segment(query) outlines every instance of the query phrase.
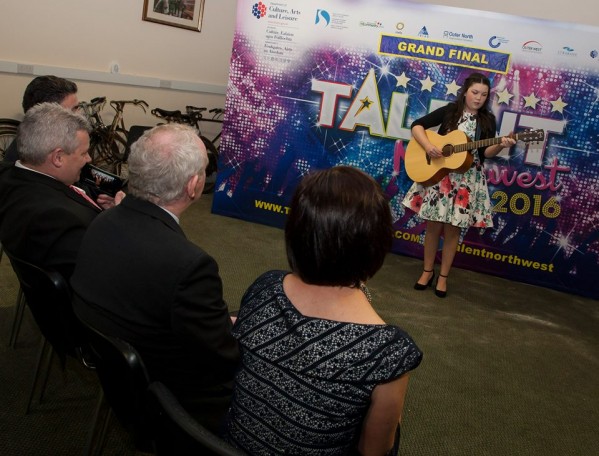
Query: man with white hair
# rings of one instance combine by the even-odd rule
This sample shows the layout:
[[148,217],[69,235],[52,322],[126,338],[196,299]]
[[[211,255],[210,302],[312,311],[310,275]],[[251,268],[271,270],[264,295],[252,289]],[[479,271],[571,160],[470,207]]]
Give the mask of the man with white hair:
[[138,350],[153,380],[161,381],[171,389],[182,403],[201,423],[216,432],[229,403],[233,378],[239,358],[237,343],[231,333],[232,325],[227,306],[222,297],[222,284],[216,261],[207,253],[187,239],[178,222],[184,211],[201,196],[205,180],[205,169],[208,161],[204,145],[193,129],[183,125],[167,124],[146,131],[133,146],[129,159],[129,179],[128,194],[119,206],[98,216],[85,235],[72,279],[75,312],[85,322],[104,333],[127,341]]

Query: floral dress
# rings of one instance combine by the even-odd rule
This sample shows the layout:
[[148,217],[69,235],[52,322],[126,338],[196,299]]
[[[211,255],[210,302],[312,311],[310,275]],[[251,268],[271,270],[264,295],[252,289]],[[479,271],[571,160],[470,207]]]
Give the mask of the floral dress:
[[[446,223],[462,228],[474,227],[479,228],[489,228],[493,226],[492,215],[492,208],[483,166],[479,160],[478,150],[472,151],[474,159],[470,168],[464,173],[450,173],[435,185],[427,187],[415,182],[407,192],[403,200],[403,204],[418,214],[421,219]],[[476,131],[476,118],[465,111],[458,123],[458,129],[462,131],[470,138],[474,138]]]

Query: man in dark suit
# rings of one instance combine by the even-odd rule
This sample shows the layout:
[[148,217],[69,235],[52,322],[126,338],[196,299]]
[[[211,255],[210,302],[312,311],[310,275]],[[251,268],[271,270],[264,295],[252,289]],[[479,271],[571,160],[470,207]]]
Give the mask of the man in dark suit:
[[[0,164],[0,241],[7,252],[18,258],[43,268],[56,270],[68,280],[73,271],[77,253],[84,233],[90,223],[102,209],[71,184],[78,181],[82,167],[91,160],[88,151],[89,146],[88,123],[83,117],[54,103],[41,103],[28,110],[18,132],[17,141],[22,158],[13,164],[7,163]],[[42,310],[53,309],[55,312],[34,311],[34,317],[43,329],[45,336],[62,358],[67,352],[86,358],[86,337],[71,308],[47,299]],[[113,197],[98,198],[106,208],[115,204]]]
[[229,403],[233,378],[239,356],[237,343],[231,334],[232,323],[222,295],[222,285],[216,261],[198,246],[187,240],[178,222],[181,215],[202,193],[205,180],[205,169],[208,161],[204,145],[192,128],[169,123],[149,130],[133,145],[129,160],[129,181],[128,194],[119,206],[98,216],[88,229],[83,240],[72,280],[75,312],[82,320],[104,333],[126,340],[139,351],[152,379],[161,381],[171,389],[186,408],[209,429],[217,430]]
[[[32,107],[43,102],[57,103],[66,109],[76,111],[78,107],[77,86],[74,82],[58,77],[51,75],[37,76],[29,83],[24,92],[22,102],[23,112],[25,113]],[[18,149],[16,140],[9,145],[5,152],[3,161],[13,163],[18,159]]]
[[17,139],[22,158],[14,164],[3,163],[0,168],[0,241],[7,251],[24,260],[42,267],[55,269],[68,279],[72,273],[77,252],[86,228],[102,209],[69,187],[79,179],[81,168],[91,160],[88,151],[89,146],[88,123],[84,118],[54,103],[43,103],[29,109],[19,129]]

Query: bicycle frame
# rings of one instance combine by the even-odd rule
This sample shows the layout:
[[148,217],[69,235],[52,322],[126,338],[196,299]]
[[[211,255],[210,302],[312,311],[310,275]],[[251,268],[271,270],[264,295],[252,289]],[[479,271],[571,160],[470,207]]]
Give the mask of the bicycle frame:
[[78,104],[88,118],[92,127],[90,135],[90,154],[94,165],[107,168],[108,171],[119,174],[123,163],[125,163],[128,157],[129,151],[127,140],[128,134],[124,121],[124,109],[126,105],[131,104],[141,107],[145,113],[148,105],[145,101],[136,99],[132,100],[126,100],[110,101],[110,106],[115,110],[115,114],[111,122],[108,126],[103,122],[100,113],[106,102],[106,97],[99,97],[94,99],[87,103],[83,102]]
[[221,136],[221,131],[211,140],[203,135],[201,130],[200,123],[205,121],[219,123],[224,122],[221,118],[224,112],[223,108],[215,108],[208,111],[213,114],[212,118],[204,118],[202,114],[208,109],[203,107],[186,106],[186,113],[184,114],[179,110],[170,111],[159,108],[154,108],[151,112],[153,115],[169,123],[178,123],[193,126],[205,146],[208,158],[208,164],[206,168],[206,179],[203,193],[208,193],[214,190],[217,169],[219,150],[219,145],[216,144]]

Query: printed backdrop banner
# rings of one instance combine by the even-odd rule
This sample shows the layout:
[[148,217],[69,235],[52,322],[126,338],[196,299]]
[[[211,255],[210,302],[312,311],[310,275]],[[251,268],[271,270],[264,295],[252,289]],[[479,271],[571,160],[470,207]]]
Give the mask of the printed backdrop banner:
[[259,1],[239,0],[227,95],[226,110],[213,212],[282,228],[291,196],[300,179],[311,171],[338,165],[356,166],[373,176],[384,188],[393,210],[395,232],[393,252],[422,258],[425,224],[400,203],[411,183],[403,166],[404,150],[411,137],[410,122],[453,100],[467,75],[475,70],[492,79],[491,102],[500,135],[528,130],[543,130],[542,142],[520,143],[484,164],[494,209],[494,227],[483,232],[471,228],[463,236],[454,265],[461,267],[599,299],[599,159],[599,28],[538,20],[472,10],[379,0],[321,0]]

